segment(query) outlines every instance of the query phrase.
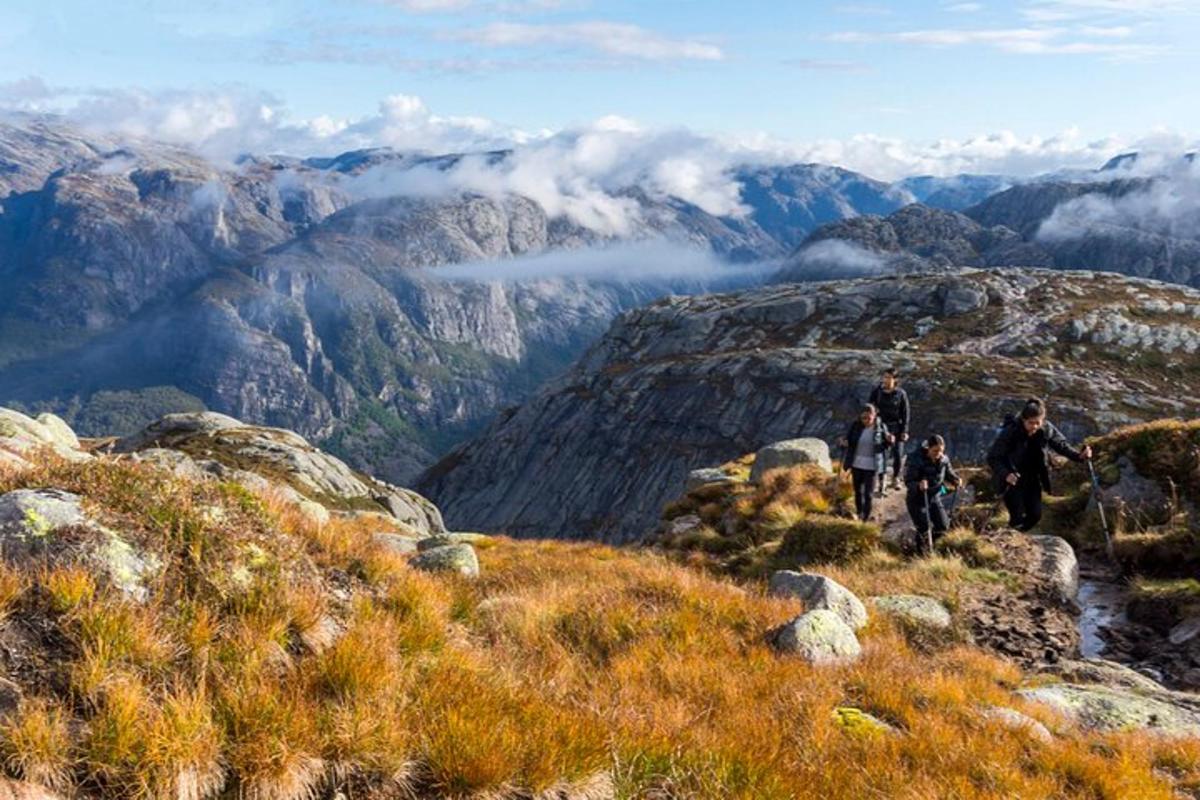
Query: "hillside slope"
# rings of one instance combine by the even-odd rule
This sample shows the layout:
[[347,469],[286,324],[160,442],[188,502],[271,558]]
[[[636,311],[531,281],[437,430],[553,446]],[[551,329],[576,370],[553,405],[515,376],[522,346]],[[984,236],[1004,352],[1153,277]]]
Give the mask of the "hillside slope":
[[914,408],[913,433],[943,432],[958,461],[979,460],[1003,416],[1031,394],[1048,398],[1054,420],[1073,439],[1116,425],[1166,416],[1194,415],[1200,408],[1196,367],[1200,364],[1200,293],[1180,287],[1105,274],[1021,270],[965,271],[777,287],[723,295],[669,299],[624,315],[573,369],[520,408],[503,415],[482,436],[449,454],[416,484],[439,504],[451,524],[526,536],[592,537],[612,541],[635,541],[653,527],[663,503],[680,489],[689,470],[726,461],[774,441],[806,435],[836,443],[885,367],[898,367]]
[[[92,454],[53,416],[34,420],[4,410],[0,424],[0,515],[0,796],[30,800],[237,797],[278,800],[447,800],[614,800],[627,797],[849,800],[855,798],[1133,797],[1168,800],[1200,790],[1200,705],[1106,664],[1060,663],[1055,674],[1027,673],[972,646],[954,597],[985,585],[1004,592],[1005,581],[952,557],[907,563],[873,548],[851,563],[819,567],[873,603],[855,639],[853,658],[820,660],[782,649],[776,632],[815,612],[811,602],[705,575],[652,553],[556,542],[531,543],[458,534],[410,536],[393,520],[334,507],[324,520],[303,512],[301,500],[269,490],[247,491],[226,459],[276,475],[285,464],[336,467],[289,432],[254,429],[212,416],[176,417],[116,446],[143,456]],[[876,594],[918,592],[943,610],[950,626],[937,631],[915,628]],[[465,546],[446,542],[475,542],[480,570],[473,577],[434,567],[429,554]],[[1082,712],[1061,700],[1083,698]]]

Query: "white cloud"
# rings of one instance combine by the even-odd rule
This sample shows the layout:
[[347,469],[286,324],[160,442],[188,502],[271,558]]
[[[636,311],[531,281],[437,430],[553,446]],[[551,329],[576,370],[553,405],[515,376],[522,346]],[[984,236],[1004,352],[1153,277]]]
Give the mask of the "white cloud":
[[975,2],[961,2],[951,4],[944,6],[944,10],[953,13],[962,13],[964,14],[977,13],[984,10],[985,6],[983,4]]
[[1102,17],[1124,17],[1161,18],[1165,15],[1172,15],[1200,11],[1200,4],[1193,0],[1033,0],[1020,10],[1027,19],[1040,22],[1053,22]]
[[554,250],[531,255],[497,261],[454,264],[427,271],[427,276],[436,280],[524,282],[556,278],[594,280],[609,282],[688,281],[711,281],[737,277],[745,281],[766,276],[779,265],[766,263],[732,266],[706,251],[661,240],[651,240],[574,250]]
[[609,56],[650,61],[681,60],[721,60],[725,56],[720,47],[711,43],[692,39],[672,39],[637,25],[604,21],[589,21],[572,23],[542,24],[499,22],[481,27],[446,34],[447,38],[469,42],[489,47],[527,47],[544,45],[592,50]]
[[1176,153],[1172,159],[1139,157],[1140,169],[1135,164],[1134,173],[1158,172],[1158,177],[1146,187],[1118,197],[1090,194],[1060,204],[1039,228],[1038,238],[1053,243],[1118,229],[1132,229],[1177,238],[1200,238],[1200,170],[1194,165],[1181,160]]
[[898,43],[932,47],[955,47],[980,45],[1015,54],[1048,55],[1098,55],[1114,60],[1133,60],[1159,55],[1167,51],[1167,46],[1145,42],[1117,42],[1112,39],[1129,37],[1134,32],[1126,26],[1085,26],[1078,28],[1029,26],[1012,28],[930,29],[889,32],[848,31],[831,34],[829,40],[845,43]]

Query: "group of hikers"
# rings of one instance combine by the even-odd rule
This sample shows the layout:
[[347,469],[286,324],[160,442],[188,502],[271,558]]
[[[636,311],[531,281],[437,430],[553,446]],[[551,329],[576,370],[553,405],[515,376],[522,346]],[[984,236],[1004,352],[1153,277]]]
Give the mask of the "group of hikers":
[[[906,460],[904,444],[910,439],[910,403],[894,369],[888,369],[865,403],[843,442],[845,453],[841,467],[852,475],[856,514],[861,521],[871,520],[874,498],[905,486],[906,506],[916,530],[917,553],[926,554],[950,526],[950,517],[942,498],[957,491],[964,485],[946,453],[945,439],[939,434],[930,434]],[[988,452],[987,460],[997,494],[1001,496],[1009,514],[1010,526],[1022,532],[1036,527],[1042,516],[1042,492],[1050,490],[1050,456],[1052,452],[1077,462],[1091,459],[1091,447],[1074,448],[1047,418],[1044,401],[1030,397],[1017,414],[1007,416]],[[888,480],[889,461],[891,473],[890,488]]]

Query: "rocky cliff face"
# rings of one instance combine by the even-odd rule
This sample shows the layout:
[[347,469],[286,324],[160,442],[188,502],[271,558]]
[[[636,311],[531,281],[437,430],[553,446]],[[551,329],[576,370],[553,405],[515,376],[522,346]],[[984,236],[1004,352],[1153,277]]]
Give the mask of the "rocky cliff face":
[[[459,156],[424,157],[374,149],[326,159],[247,158],[235,169],[219,167],[180,147],[85,136],[46,119],[0,127],[0,281],[0,401],[61,413],[89,434],[130,433],[163,413],[204,408],[292,430],[325,442],[353,463],[399,481],[412,476],[444,450],[573,361],[619,312],[662,295],[757,283],[759,272],[732,267],[721,275],[653,277],[663,264],[631,265],[612,255],[611,277],[497,279],[491,270],[472,281],[472,272],[517,258],[637,241],[663,240],[734,263],[780,257],[815,225],[863,210],[889,210],[898,203],[891,188],[847,172],[814,166],[748,172],[744,179],[771,190],[746,197],[765,217],[717,217],[677,198],[655,198],[634,187],[614,193],[614,202],[630,210],[628,227],[619,231],[589,228],[521,196],[356,197],[351,184],[376,168],[452,167]],[[454,280],[440,279],[438,269],[458,264]]]
[[722,462],[771,442],[803,435],[837,441],[885,367],[898,367],[914,407],[913,433],[943,432],[958,461],[979,461],[1003,415],[1030,394],[1048,398],[1055,422],[1074,438],[1130,421],[1196,413],[1200,405],[1195,369],[1200,363],[1200,292],[1107,274],[1014,270],[979,270],[783,286],[722,295],[667,300],[624,314],[576,367],[518,409],[503,414],[480,438],[454,451],[424,475],[418,485],[442,507],[451,524],[523,535],[595,537],[616,541],[636,540],[654,525],[663,503],[681,490],[689,470]]

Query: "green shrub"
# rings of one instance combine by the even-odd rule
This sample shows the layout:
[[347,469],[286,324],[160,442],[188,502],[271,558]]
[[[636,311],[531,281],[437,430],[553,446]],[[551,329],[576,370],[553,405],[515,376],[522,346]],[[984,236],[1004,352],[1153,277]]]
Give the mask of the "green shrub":
[[807,514],[792,525],[784,535],[776,556],[777,560],[791,564],[820,563],[844,563],[859,558],[877,547],[881,539],[881,531],[877,525],[820,514]]

